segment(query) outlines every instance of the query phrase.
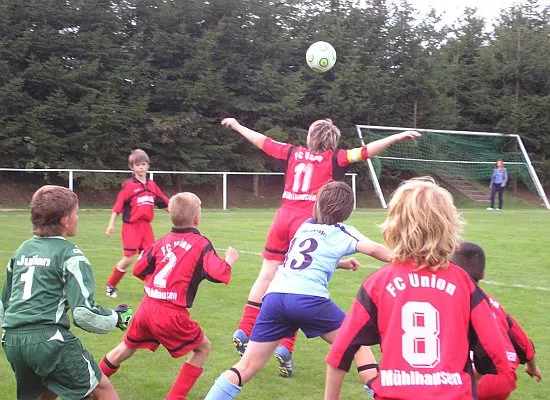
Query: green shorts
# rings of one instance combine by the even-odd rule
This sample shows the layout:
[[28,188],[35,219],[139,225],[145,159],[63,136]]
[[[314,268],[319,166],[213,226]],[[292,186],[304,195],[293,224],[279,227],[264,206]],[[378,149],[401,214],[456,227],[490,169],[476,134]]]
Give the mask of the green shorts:
[[30,399],[34,400],[48,389],[64,399],[71,400],[83,399],[96,388],[103,375],[90,353],[84,349],[79,339],[68,330],[57,326],[41,326],[39,327],[6,330],[3,345],[6,356],[15,374],[17,389],[17,398],[24,400]]

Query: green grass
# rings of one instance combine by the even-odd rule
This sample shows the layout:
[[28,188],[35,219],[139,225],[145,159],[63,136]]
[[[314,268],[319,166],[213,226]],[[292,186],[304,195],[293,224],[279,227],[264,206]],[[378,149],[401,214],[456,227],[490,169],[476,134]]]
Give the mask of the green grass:
[[[493,283],[481,285],[502,303],[507,311],[517,318],[536,344],[538,361],[544,373],[549,371],[550,357],[548,318],[546,309],[550,304],[550,272],[549,253],[550,212],[543,210],[508,210],[500,212],[490,212],[483,210],[464,210],[463,214],[466,220],[465,238],[483,245],[487,256],[486,280]],[[239,359],[231,342],[231,336],[238,322],[249,290],[259,270],[264,239],[273,215],[273,210],[236,210],[226,211],[204,210],[200,229],[220,251],[230,245],[240,251],[240,258],[235,267],[230,286],[203,282],[191,312],[213,344],[213,350],[206,364],[204,373],[188,396],[190,400],[202,399],[218,375]],[[276,373],[276,363],[274,358],[257,377],[247,384],[239,398],[244,399],[319,399],[323,397],[325,368],[324,359],[329,346],[320,339],[308,340],[300,336],[295,350],[296,376],[290,379],[279,378]],[[79,235],[74,238],[92,263],[95,273],[97,292],[95,298],[102,305],[114,307],[119,301],[137,306],[142,296],[141,282],[129,275],[121,282],[119,299],[107,298],[103,292],[104,283],[114,264],[121,256],[120,241],[118,234],[107,240],[103,235],[111,211],[83,211],[80,215]],[[164,349],[155,353],[140,351],[123,365],[112,381],[122,399],[163,399],[178,372],[183,360],[172,359]],[[0,212],[0,265],[5,265],[11,254],[22,241],[31,235],[28,212]],[[363,266],[358,272],[336,271],[330,285],[332,297],[343,309],[347,310],[362,280],[380,264],[360,255]],[[106,335],[92,335],[74,327],[75,332],[97,360],[121,341],[122,333],[118,330]],[[385,214],[383,210],[357,210],[349,221],[367,236],[379,241],[381,237],[377,224],[382,222]],[[550,388],[547,378],[537,385],[520,370],[518,374],[518,389],[511,399],[547,399]],[[0,356],[0,399],[14,398],[15,386],[12,372],[4,356]],[[342,399],[366,398],[353,370],[346,378]],[[170,228],[168,215],[158,211],[154,227],[158,237]],[[0,285],[5,280],[3,271],[0,275]]]

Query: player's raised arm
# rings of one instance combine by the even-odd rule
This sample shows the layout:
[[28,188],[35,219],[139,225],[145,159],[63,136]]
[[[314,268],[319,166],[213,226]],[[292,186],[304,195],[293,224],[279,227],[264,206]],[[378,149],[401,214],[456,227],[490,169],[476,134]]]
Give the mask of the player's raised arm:
[[383,151],[395,143],[403,141],[413,140],[417,138],[422,136],[420,132],[416,131],[406,131],[401,133],[392,135],[369,143],[366,146],[367,152],[369,157],[374,156]]
[[260,149],[262,149],[264,143],[267,137],[263,134],[255,131],[246,127],[241,125],[235,118],[226,118],[221,121],[221,125],[233,129],[239,133],[250,142]]

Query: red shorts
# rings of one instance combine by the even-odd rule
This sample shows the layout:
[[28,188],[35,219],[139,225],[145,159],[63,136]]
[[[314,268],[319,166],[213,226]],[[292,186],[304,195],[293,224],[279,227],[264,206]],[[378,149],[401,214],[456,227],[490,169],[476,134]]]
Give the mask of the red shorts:
[[516,372],[512,372],[506,375],[492,375],[488,374],[482,376],[477,387],[478,400],[506,400],[516,388]]
[[299,227],[301,226],[303,222],[312,217],[312,212],[280,207],[275,216],[267,236],[263,256],[265,259],[283,261],[288,250],[290,242]]
[[130,223],[123,223],[121,232],[123,248],[123,254],[126,256],[132,256],[147,248],[154,243],[154,234],[152,228],[151,223],[147,221],[137,221]]
[[136,311],[128,329],[124,336],[124,342],[126,346],[133,349],[138,348],[154,351],[161,345],[166,348],[173,358],[177,358],[185,355],[197,347],[204,340],[204,334],[201,329],[199,324],[190,318],[189,313],[185,308],[180,307],[150,299],[145,297]]

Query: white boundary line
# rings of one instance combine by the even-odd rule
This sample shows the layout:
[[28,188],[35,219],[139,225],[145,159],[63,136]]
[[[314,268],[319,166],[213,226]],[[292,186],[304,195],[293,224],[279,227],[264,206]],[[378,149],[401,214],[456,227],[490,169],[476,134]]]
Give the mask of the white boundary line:
[[[483,280],[480,282],[489,285],[500,286],[508,288],[515,288],[527,290],[534,290],[547,292],[550,291],[550,288],[539,286],[532,286],[521,284],[509,284],[501,282],[488,280]],[[262,255],[261,253],[255,252],[238,250],[239,253],[258,256],[261,257]],[[359,267],[362,269],[369,269],[376,270],[380,268],[379,266],[369,265],[365,265],[363,264]],[[216,251],[220,252],[225,251],[225,249],[216,248]]]
[[[481,283],[489,285],[505,287],[506,288],[514,288],[528,290],[533,290],[546,292],[550,292],[550,288],[541,286],[531,286],[523,284],[509,284],[501,282],[489,280],[482,280]],[[120,247],[102,247],[100,248],[82,248],[86,252],[106,250],[120,250]],[[240,253],[260,257],[263,255],[257,252],[242,250],[236,250]],[[363,269],[367,269],[376,270],[380,268],[379,266],[370,265],[366,265],[362,264],[360,268]],[[13,253],[12,251],[0,250],[0,254],[9,254]],[[216,251],[220,252],[220,253],[225,251],[225,248],[216,248]]]

